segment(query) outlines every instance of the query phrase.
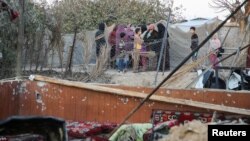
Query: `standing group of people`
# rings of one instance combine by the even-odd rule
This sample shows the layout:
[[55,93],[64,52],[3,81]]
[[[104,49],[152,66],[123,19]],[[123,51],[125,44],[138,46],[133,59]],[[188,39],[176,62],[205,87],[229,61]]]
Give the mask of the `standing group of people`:
[[[220,56],[220,51],[222,48],[221,42],[218,37],[218,36],[217,32],[212,38],[210,41],[209,46],[208,53],[209,51],[209,61],[210,63],[213,67],[214,69],[217,65],[218,67],[219,58],[221,55]],[[196,33],[196,29],[195,27],[191,27],[190,29],[191,35],[192,33],[191,40],[191,47],[190,45],[191,51],[194,51],[197,47],[198,49],[199,42],[199,38],[197,34]],[[192,59],[192,61],[197,61],[198,51],[197,51],[193,54]]]
[[[162,43],[165,32],[165,27],[163,23],[152,24],[146,25],[137,26],[127,25],[129,26],[123,25],[117,25],[110,34],[108,38],[108,42],[105,41],[104,34],[103,23],[99,25],[99,29],[96,33],[96,45],[97,43],[96,51],[97,58],[103,45],[108,43],[111,47],[110,59],[111,61],[111,66],[116,69],[120,72],[127,72],[128,67],[132,67],[134,72],[145,71],[148,69],[149,62],[149,58],[147,57],[147,53],[151,52],[155,52],[155,62],[152,64],[155,64],[155,70],[159,59]],[[167,50],[165,54],[167,58],[165,62],[161,61],[161,64],[165,63],[166,70],[170,69],[169,68],[169,57],[168,48],[164,48]]]
[[[160,57],[161,49],[165,33],[165,27],[162,23],[143,25],[135,27],[131,25],[125,26],[127,25],[117,25],[110,34],[106,42],[104,34],[105,27],[105,23],[99,24],[99,29],[96,33],[95,37],[96,43],[96,53],[97,57],[99,57],[101,49],[104,45],[105,47],[108,42],[111,46],[111,52],[110,54],[111,66],[116,69],[120,72],[126,72],[129,66],[132,66],[134,72],[142,71],[146,71],[149,63],[149,59],[146,54],[149,52],[154,52],[155,54],[154,66],[155,71],[159,64],[160,66],[160,70],[168,70],[170,66],[169,61],[169,49],[168,51],[169,43],[165,48],[165,52],[163,56],[166,57],[165,63],[163,60],[159,61]],[[221,47],[221,43],[216,33],[210,41],[209,50],[209,58],[210,64],[216,67],[219,60],[219,51]],[[199,38],[196,32],[196,28],[191,26],[190,31],[192,35],[191,38],[191,47],[190,45],[191,51],[197,50],[199,43]],[[198,50],[192,55],[192,61],[197,61]],[[165,68],[162,67],[165,66]]]

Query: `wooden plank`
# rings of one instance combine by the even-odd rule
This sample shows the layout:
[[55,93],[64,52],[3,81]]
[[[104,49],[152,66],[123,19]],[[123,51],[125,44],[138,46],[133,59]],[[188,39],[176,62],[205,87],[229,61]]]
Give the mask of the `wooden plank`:
[[104,98],[104,113],[103,117],[104,121],[102,122],[109,122],[110,118],[113,116],[111,112],[112,111],[111,108],[112,105],[110,105],[110,95],[105,95]]
[[76,115],[77,110],[76,109],[76,101],[77,97],[75,93],[75,91],[74,93],[72,89],[70,89],[71,97],[71,108],[72,114],[70,114],[70,117],[74,117],[70,119],[73,119],[71,120],[77,121],[76,118],[77,118]]
[[5,119],[11,116],[18,115],[19,111],[19,97],[18,93],[17,88],[19,84],[18,82],[12,81],[2,81],[0,85],[0,116],[0,120]]
[[68,89],[70,88],[65,88],[64,91],[64,97],[63,97],[65,101],[65,107],[64,105],[65,114],[64,112],[65,116],[65,119],[68,120],[73,120],[72,115],[74,115],[74,113],[72,109],[74,106],[72,104],[72,96],[73,98],[72,94],[68,94],[72,92]]
[[[99,117],[98,119],[99,106],[97,106],[101,103],[99,103],[100,99],[99,101],[99,95],[97,93],[93,93],[90,97],[91,97],[91,103],[90,101],[91,108],[90,108],[92,115],[92,119],[90,120],[94,121],[98,121]],[[97,102],[98,100],[98,104]]]
[[116,95],[112,96],[111,94],[109,98],[110,98],[110,116],[109,120],[112,121],[117,122],[115,123],[119,123],[116,121],[120,119],[117,119],[117,112],[118,114],[117,109],[117,102],[118,96]]
[[77,121],[81,121],[85,120],[86,114],[86,104],[85,104],[86,102],[85,97],[86,99],[86,95],[81,93],[82,91],[80,89],[76,89],[75,91],[77,99],[76,97],[76,112],[77,110],[76,115],[76,119]]
[[99,98],[98,106],[98,115],[97,119],[98,117],[97,121],[104,122],[106,122],[103,120],[105,120],[104,116],[105,112],[105,105],[104,107],[105,103],[105,100],[104,102],[105,98],[105,95],[99,95],[99,96],[98,100]]
[[[109,93],[121,96],[135,97],[144,99],[146,96],[145,94],[131,91],[122,90],[118,89],[110,88],[99,86],[91,85],[79,82],[73,82],[65,80],[60,80],[52,78],[36,75],[34,76],[34,80],[42,81],[52,83],[68,86],[73,87],[83,88],[86,89],[91,90],[96,92]],[[250,110],[240,108],[230,107],[222,105],[211,104],[209,103],[200,102],[189,100],[173,98],[170,97],[158,96],[155,95],[151,97],[150,100],[161,102],[176,104],[184,105],[189,106],[212,110],[225,112],[238,114],[245,115],[250,115]]]

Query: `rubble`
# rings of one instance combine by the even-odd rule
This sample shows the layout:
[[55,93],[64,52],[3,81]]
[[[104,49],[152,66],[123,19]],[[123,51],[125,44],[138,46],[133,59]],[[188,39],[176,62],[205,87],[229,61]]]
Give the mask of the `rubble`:
[[171,128],[171,129],[168,136],[160,141],[207,141],[207,130],[208,126],[207,125],[202,123],[199,121],[191,121],[193,122],[189,122],[183,125],[178,126]]
[[212,123],[205,124],[199,121],[195,120],[191,122],[186,123],[179,126],[172,127],[170,130],[168,135],[163,139],[160,141],[207,141],[208,131],[208,125],[247,125],[247,124],[244,120],[240,119],[236,120],[219,120],[215,122],[210,122]]

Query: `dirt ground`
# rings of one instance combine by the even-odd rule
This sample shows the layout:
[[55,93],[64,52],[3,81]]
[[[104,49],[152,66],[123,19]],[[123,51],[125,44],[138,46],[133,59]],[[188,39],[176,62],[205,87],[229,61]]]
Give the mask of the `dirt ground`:
[[[104,74],[93,80],[87,81],[87,83],[98,84],[112,84],[130,86],[135,86],[154,87],[162,81],[170,72],[170,71],[165,72],[163,76],[162,72],[158,72],[157,83],[155,84],[156,71],[150,71],[134,73],[131,69],[125,73],[121,72],[117,72],[119,71],[113,69],[109,69],[104,72]],[[61,69],[45,70],[41,72],[27,71],[23,72],[23,76],[28,76],[32,74],[35,74],[62,79],[66,79],[72,81],[76,81],[85,82],[84,79],[89,76],[89,74],[83,70],[78,69],[74,68],[72,74],[68,75],[65,76],[62,70]],[[192,72],[185,74],[184,78],[180,78],[173,83],[165,83],[169,85],[165,86],[165,87],[170,88],[184,88],[191,83],[194,78],[197,77],[197,73],[193,72]]]
[[[144,72],[134,73],[131,71],[129,71],[125,73],[120,73],[115,70],[109,70],[105,72],[106,77],[107,76],[110,76],[110,83],[112,84],[116,84],[130,86],[140,86],[149,87],[153,87],[155,86],[155,82],[156,72],[154,71]],[[181,79],[181,81],[177,81],[167,86],[169,88],[178,88],[186,86],[192,82],[192,80],[198,75],[195,73],[191,72],[186,75],[185,74],[185,79]],[[169,71],[164,73],[160,72],[158,74],[157,80],[157,84],[158,84],[170,73]]]

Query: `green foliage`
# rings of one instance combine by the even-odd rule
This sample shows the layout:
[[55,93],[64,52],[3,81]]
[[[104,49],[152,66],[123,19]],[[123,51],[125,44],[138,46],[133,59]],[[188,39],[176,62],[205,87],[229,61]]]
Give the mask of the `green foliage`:
[[[105,22],[108,26],[114,23],[119,24],[132,24],[137,25],[157,22],[157,21],[166,19],[170,8],[173,12],[173,20],[175,21],[182,18],[181,14],[183,9],[180,7],[172,7],[174,0],[166,0],[163,4],[162,0],[59,0],[52,5],[48,5],[45,0],[36,0],[38,4],[28,0],[25,0],[24,13],[24,41],[22,61],[24,65],[30,64],[31,67],[35,63],[39,63],[39,59],[47,60],[41,57],[46,57],[46,53],[40,51],[44,50],[48,51],[57,47],[59,53],[60,51],[60,47],[63,47],[62,37],[63,33],[72,33],[76,27],[79,31],[96,29],[99,22]],[[0,76],[7,77],[12,76],[5,73],[14,74],[9,70],[14,70],[16,64],[18,31],[18,25],[19,21],[11,22],[6,12],[2,12],[0,16],[0,50],[3,54],[3,58],[0,62]],[[20,10],[19,1],[15,0],[5,0],[14,10]],[[44,45],[45,37],[48,45]]]
[[[2,78],[11,77],[13,76],[16,63],[17,50],[18,30],[18,23],[19,23],[18,19],[15,21],[11,22],[7,12],[2,12],[1,21],[0,20],[1,25],[0,36],[1,41],[0,42],[0,51],[2,52],[3,56],[0,66],[0,77]],[[41,32],[44,30],[46,21],[45,20],[45,12],[43,5],[39,4],[39,5],[31,2],[29,1],[25,1],[24,14],[24,37],[25,45],[23,48],[23,52],[29,47],[33,46],[34,42],[34,33]],[[18,1],[14,0],[5,0],[12,9],[19,11],[20,7]],[[23,59],[19,61],[23,62]]]
[[[87,29],[95,29],[100,22],[104,22],[108,24],[119,23],[140,25],[139,24],[153,23],[167,18],[167,12],[171,9],[173,4],[173,0],[168,0],[164,3],[159,0],[62,0],[54,5],[56,9],[58,9],[63,15],[63,26],[64,32],[73,32],[74,28],[77,27],[82,30]],[[181,9],[175,9],[178,11]]]

